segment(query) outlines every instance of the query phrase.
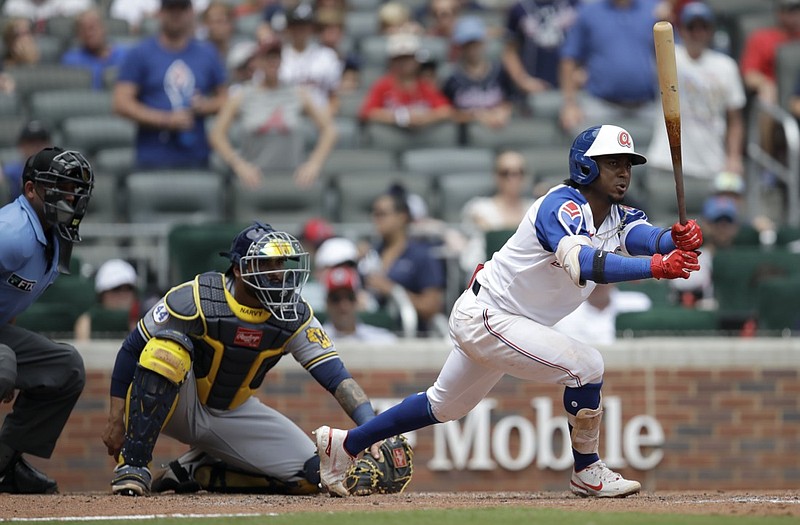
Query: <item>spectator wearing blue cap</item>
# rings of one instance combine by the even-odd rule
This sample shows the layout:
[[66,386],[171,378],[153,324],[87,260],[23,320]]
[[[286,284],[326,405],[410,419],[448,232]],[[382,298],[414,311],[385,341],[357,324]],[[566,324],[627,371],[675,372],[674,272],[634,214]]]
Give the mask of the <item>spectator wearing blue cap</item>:
[[482,20],[476,16],[464,16],[457,21],[451,41],[458,48],[460,57],[458,65],[446,81],[443,88],[444,95],[448,98],[455,110],[454,118],[457,123],[464,124],[475,122],[493,129],[503,128],[508,122],[512,112],[512,97],[513,89],[511,80],[500,62],[488,59],[485,50],[486,28]]
[[[689,2],[681,12],[678,32],[681,40],[675,49],[680,99],[683,172],[688,182],[699,181],[698,188],[709,188],[711,182],[720,172],[727,172],[741,177],[743,173],[744,120],[743,111],[746,99],[743,85],[736,62],[727,55],[711,48],[715,25],[715,17],[710,7],[701,2]],[[649,161],[648,185],[651,193],[666,190],[660,183],[671,179],[672,168],[670,148],[663,119],[653,119],[653,137],[647,154]]]

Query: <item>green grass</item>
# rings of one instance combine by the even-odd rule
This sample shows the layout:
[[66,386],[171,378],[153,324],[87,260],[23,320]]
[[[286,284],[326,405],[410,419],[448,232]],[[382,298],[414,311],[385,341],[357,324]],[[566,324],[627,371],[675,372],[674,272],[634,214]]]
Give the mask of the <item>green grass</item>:
[[[781,525],[798,522],[796,517],[733,516],[627,513],[593,513],[545,509],[534,509],[514,507],[497,507],[480,509],[444,509],[440,510],[308,513],[296,513],[257,517],[161,518],[154,520],[133,520],[71,521],[67,523],[85,523],[95,525],[130,525],[138,523],[156,522],[160,525],[209,525],[213,524],[248,525],[303,525],[323,522],[327,525],[476,525],[481,524],[504,525],[644,525],[673,525],[677,524],[696,525]],[[36,521],[37,524],[63,525],[65,521]]]

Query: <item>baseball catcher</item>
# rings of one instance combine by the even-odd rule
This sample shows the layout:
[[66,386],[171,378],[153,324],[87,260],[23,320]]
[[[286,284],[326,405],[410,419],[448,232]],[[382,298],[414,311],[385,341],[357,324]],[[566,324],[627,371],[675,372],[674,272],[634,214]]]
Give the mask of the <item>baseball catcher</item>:
[[[294,237],[257,222],[236,235],[229,252],[222,253],[232,262],[226,273],[207,272],[170,290],[139,322],[120,347],[112,376],[110,414],[103,437],[109,453],[119,460],[110,486],[114,494],[141,496],[152,490],[246,492],[306,494],[319,491],[319,458],[309,435],[285,416],[253,396],[277,362],[288,353],[333,395],[352,420],[360,424],[374,417],[374,411],[364,391],[348,373],[333,344],[300,294],[309,274],[309,255]],[[192,446],[191,450],[176,460],[153,482],[150,465],[156,440],[162,432]],[[377,443],[369,448],[372,457],[381,458]]]

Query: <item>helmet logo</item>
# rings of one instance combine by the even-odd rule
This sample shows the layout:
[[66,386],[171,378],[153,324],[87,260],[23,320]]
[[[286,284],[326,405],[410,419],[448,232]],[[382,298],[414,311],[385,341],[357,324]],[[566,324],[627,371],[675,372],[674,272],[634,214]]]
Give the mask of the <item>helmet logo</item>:
[[619,132],[617,140],[620,146],[628,148],[632,148],[631,138],[628,132],[623,130]]
[[282,257],[294,255],[294,251],[291,243],[284,240],[272,240],[263,246],[260,252],[263,255],[271,257]]

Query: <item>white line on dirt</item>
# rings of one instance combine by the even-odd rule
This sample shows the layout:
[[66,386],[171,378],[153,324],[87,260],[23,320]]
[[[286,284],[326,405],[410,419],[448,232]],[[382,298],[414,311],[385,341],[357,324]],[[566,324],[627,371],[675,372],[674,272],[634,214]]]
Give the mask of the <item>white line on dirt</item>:
[[83,516],[49,517],[25,518],[16,518],[0,519],[0,522],[28,522],[59,521],[69,522],[76,521],[91,521],[114,520],[143,520],[173,518],[216,518],[278,516],[280,514],[274,513],[237,513],[233,514],[161,514],[139,515],[105,516]]

